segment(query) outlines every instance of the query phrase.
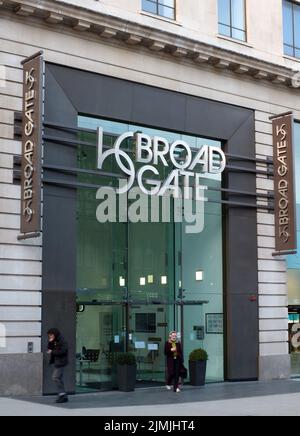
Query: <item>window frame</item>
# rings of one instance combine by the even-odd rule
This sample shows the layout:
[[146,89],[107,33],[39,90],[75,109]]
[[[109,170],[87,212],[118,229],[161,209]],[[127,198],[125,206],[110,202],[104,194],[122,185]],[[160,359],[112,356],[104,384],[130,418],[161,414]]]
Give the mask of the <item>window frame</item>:
[[[156,13],[148,11],[149,10],[144,9],[143,4],[143,0],[141,0],[141,9],[143,13],[150,14],[156,17],[168,20],[172,22],[177,20],[177,0],[173,0],[174,4],[174,6],[172,7],[162,4],[160,0],[146,0],[148,1],[156,6]],[[172,18],[169,17],[161,14],[159,12],[159,7],[162,6],[166,7],[174,12],[174,17]]]
[[[299,47],[296,45],[295,38],[295,8],[299,7],[299,12],[300,10],[300,3],[289,0],[284,0],[282,3],[282,21],[283,41],[283,52],[284,56],[292,57],[296,59],[300,59],[300,44]],[[292,8],[292,27],[291,25],[292,31],[293,45],[288,44],[285,42],[284,21],[284,8],[286,3],[287,3],[291,4]],[[285,49],[287,47],[293,50],[293,54],[286,53]],[[298,50],[299,52],[299,56],[295,55]]]
[[[218,5],[218,34],[223,37],[223,36],[232,39],[232,40],[241,42],[246,43],[248,42],[248,38],[247,19],[247,0],[243,0],[244,4],[244,18],[243,16],[244,22],[244,29],[238,28],[234,26],[233,25],[233,16],[232,11],[233,9],[232,4],[232,0],[229,0],[230,6],[230,25],[225,24],[220,21],[220,17],[219,4]],[[233,36],[233,30],[240,31],[238,32],[242,32],[246,35],[244,39],[237,38]],[[222,26],[226,27],[230,29],[230,35],[226,35],[220,32],[220,26]]]

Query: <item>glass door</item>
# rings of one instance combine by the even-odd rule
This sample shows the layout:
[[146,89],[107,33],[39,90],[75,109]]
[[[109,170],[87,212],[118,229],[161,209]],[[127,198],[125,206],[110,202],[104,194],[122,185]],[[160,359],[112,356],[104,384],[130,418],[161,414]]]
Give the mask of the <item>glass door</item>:
[[146,382],[165,382],[165,365],[164,346],[169,330],[169,324],[173,322],[173,306],[167,305],[140,304],[138,305],[132,305],[130,309],[129,332],[130,337],[129,350],[135,354],[137,363],[137,381],[143,385]]
[[102,389],[112,389],[116,387],[116,370],[114,362],[114,357],[116,353],[125,351],[125,337],[126,339],[124,307],[117,305],[108,305],[79,302],[77,306],[77,313],[76,380],[77,392],[98,391]]
[[[137,380],[143,385],[149,382],[165,382],[165,365],[164,346],[167,339],[169,330],[174,328],[174,310],[172,302],[174,301],[174,235],[172,223],[149,223],[128,223],[128,267],[129,289],[129,320],[128,331],[130,340],[129,344],[130,350],[136,355],[137,365]],[[149,214],[153,211],[149,199]]]

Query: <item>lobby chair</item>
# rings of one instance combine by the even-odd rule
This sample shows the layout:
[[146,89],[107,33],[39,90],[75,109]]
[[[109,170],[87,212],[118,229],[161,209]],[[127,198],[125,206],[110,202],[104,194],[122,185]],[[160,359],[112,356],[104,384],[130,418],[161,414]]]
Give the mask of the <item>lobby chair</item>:
[[97,362],[98,364],[100,353],[100,349],[86,349],[86,351],[84,355],[84,360],[88,362],[89,362],[88,372],[89,370],[89,373],[92,368],[93,370],[93,366],[96,366]]
[[88,375],[88,381],[90,380],[90,376],[93,364],[97,364],[99,359],[100,351],[100,349],[86,349],[84,346],[82,350],[81,356],[78,360],[79,364],[80,378],[80,386],[82,386],[83,382],[83,373],[87,373]]
[[100,351],[100,349],[86,349],[84,356],[84,360],[87,360],[91,362],[92,363],[97,363],[99,359]]

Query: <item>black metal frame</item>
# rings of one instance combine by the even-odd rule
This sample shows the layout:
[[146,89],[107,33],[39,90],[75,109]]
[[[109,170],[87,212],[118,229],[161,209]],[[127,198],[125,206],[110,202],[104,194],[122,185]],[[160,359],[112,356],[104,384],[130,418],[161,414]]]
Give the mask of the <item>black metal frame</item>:
[[[222,188],[218,189],[208,187],[208,191],[222,192],[222,197],[221,201],[208,199],[208,202],[219,203],[233,207],[259,208],[263,210],[271,211],[275,209],[271,204],[265,205],[260,205],[246,202],[230,201],[226,199],[229,194],[233,196],[242,196],[256,198],[256,201],[263,200],[271,201],[275,199],[273,194],[264,194],[234,189]],[[266,175],[271,178],[274,174],[272,169],[273,163],[271,159],[266,160],[258,158],[250,158],[246,156],[231,154],[226,153],[227,162],[236,161],[247,163],[253,163],[266,165],[266,169],[248,168],[246,166],[227,164],[226,171],[259,174]],[[76,167],[69,167],[58,165],[50,165],[44,164],[43,169],[58,173],[75,174],[73,175],[85,174],[119,178],[121,177],[126,178],[126,175],[107,172],[100,170],[90,170],[80,169]],[[43,183],[61,186],[76,188],[97,189],[103,185],[63,181],[59,178],[51,178],[51,176],[43,177]],[[49,143],[63,144],[72,147],[77,148],[78,144],[91,147],[96,147],[95,143],[73,139],[68,139],[58,136],[48,135],[44,135],[43,140]],[[61,124],[57,124],[49,122],[44,122],[44,128],[50,127],[52,129],[69,133],[75,132],[78,134],[87,132],[97,134],[97,130],[77,128]],[[105,145],[103,147],[105,151],[111,147]],[[131,154],[133,150],[123,150]],[[107,133],[107,135],[116,136],[115,134]]]

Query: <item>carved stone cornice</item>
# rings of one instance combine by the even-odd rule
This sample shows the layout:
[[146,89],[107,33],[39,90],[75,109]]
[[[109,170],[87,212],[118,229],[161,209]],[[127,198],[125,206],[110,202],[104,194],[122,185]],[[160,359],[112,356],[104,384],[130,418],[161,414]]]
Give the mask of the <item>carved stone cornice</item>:
[[104,38],[127,44],[131,47],[143,47],[157,53],[164,53],[176,59],[191,61],[196,65],[207,65],[218,70],[229,71],[238,75],[248,75],[259,81],[266,81],[275,86],[293,86],[293,78],[297,71],[287,67],[265,61],[240,53],[209,44],[173,33],[160,30],[110,15],[62,2],[58,3],[51,0],[25,0],[21,1],[13,0],[0,0],[0,10],[13,14],[23,18],[33,17],[52,26],[65,26],[74,31],[80,32],[82,39],[88,34],[98,38]]

